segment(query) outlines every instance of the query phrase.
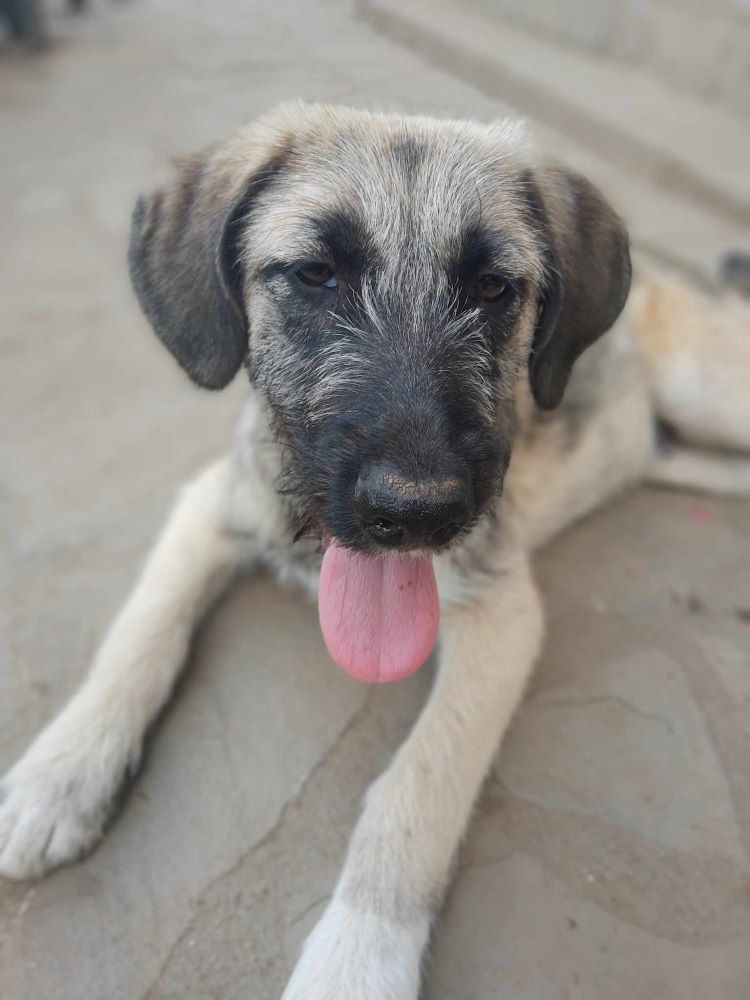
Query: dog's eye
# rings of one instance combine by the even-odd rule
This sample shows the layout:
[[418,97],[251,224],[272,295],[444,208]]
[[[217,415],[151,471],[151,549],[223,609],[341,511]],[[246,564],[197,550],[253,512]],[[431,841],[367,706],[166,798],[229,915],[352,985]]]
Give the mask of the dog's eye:
[[331,289],[336,288],[338,283],[336,276],[332,269],[326,264],[319,262],[310,262],[297,270],[296,275],[303,284],[314,287],[323,287]]
[[480,276],[474,287],[474,294],[476,298],[490,302],[495,302],[501,299],[508,291],[510,286],[506,280],[498,274],[486,273]]

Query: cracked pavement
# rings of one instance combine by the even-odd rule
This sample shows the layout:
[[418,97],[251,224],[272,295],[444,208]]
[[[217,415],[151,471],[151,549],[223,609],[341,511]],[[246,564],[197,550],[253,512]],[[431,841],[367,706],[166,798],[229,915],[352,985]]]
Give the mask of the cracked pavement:
[[[280,99],[299,97],[488,118],[504,112],[502,104],[422,63],[355,18],[343,0],[275,5],[225,0],[218,5],[152,0],[96,7],[78,23],[57,17],[58,45],[40,61],[6,53],[0,65],[2,371],[3,453],[0,684],[0,771],[9,765],[80,681],[103,630],[123,599],[179,484],[223,448],[244,390],[239,383],[220,396],[194,390],[151,336],[129,289],[123,253],[134,196],[163,176],[167,158],[215,140]],[[589,998],[593,1000],[742,1000],[750,983],[750,504],[641,489],[580,524],[538,557],[537,574],[547,599],[549,630],[542,661],[477,808],[436,933],[427,970],[425,1000]],[[300,945],[332,889],[363,792],[405,736],[429,689],[432,667],[399,684],[367,691],[326,659],[314,609],[262,578],[239,584],[200,631],[186,678],[150,741],[145,765],[103,844],[91,857],[35,885],[0,884],[0,994],[5,1000],[277,997]],[[626,210],[647,206],[652,231],[661,197],[544,129],[542,143],[617,185]],[[665,237],[661,258],[699,260],[700,226],[683,243]],[[671,201],[667,234],[679,231]]]

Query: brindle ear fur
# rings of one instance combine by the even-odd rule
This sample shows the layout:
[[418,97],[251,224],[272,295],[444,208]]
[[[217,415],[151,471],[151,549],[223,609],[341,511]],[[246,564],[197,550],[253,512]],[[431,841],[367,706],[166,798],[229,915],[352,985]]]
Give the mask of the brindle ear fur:
[[172,186],[139,199],[133,214],[129,252],[130,275],[140,303],[157,334],[192,380],[204,388],[222,389],[232,380],[248,350],[248,326],[242,299],[242,284],[237,251],[238,225],[248,212],[253,199],[269,182],[279,168],[284,155],[245,138],[177,163],[178,176]]
[[630,287],[631,271],[628,234],[623,223],[595,186],[579,175],[566,170],[551,168],[527,176],[527,190],[533,216],[547,247],[547,283],[537,324],[530,361],[530,379],[534,397],[540,408],[553,409],[560,403],[575,360],[583,351],[612,326],[624,307]]

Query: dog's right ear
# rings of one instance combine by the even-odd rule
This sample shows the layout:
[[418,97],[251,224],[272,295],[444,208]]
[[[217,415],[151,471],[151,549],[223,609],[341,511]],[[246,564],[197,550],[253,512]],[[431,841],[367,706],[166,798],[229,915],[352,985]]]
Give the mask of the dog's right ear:
[[172,185],[138,201],[133,215],[129,252],[130,276],[141,306],[155,331],[191,379],[204,388],[222,389],[232,380],[247,354],[249,333],[242,295],[242,278],[237,245],[242,223],[256,198],[282,168],[289,143],[260,143],[247,136],[177,163],[177,178]]

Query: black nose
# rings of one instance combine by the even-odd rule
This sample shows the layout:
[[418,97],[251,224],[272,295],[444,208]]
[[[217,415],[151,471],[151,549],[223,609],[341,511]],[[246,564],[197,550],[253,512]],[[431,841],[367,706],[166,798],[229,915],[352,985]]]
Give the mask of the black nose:
[[403,547],[411,545],[441,546],[450,541],[470,519],[473,507],[471,485],[459,476],[413,482],[387,466],[373,465],[366,468],[360,475],[355,488],[354,507],[364,529],[372,540],[385,547]]

